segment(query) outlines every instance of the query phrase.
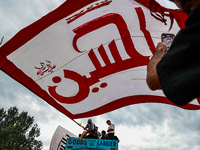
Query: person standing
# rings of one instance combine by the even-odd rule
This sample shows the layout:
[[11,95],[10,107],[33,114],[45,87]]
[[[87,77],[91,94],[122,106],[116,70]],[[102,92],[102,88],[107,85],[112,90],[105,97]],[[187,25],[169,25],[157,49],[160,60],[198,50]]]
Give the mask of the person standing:
[[96,138],[95,135],[95,125],[92,121],[92,119],[88,119],[87,125],[86,125],[84,129],[88,131],[89,131],[89,136],[88,134],[87,138]]
[[108,130],[107,131],[109,139],[115,139],[114,135],[115,133],[115,125],[110,122],[112,121],[108,120],[106,122],[108,125]]
[[92,119],[88,119],[87,126],[86,124],[85,129],[93,133],[95,132],[95,125],[92,121]]

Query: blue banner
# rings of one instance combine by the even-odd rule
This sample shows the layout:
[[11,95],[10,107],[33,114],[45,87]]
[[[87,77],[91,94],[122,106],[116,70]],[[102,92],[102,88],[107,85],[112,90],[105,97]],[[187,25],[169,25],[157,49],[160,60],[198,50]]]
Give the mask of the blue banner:
[[76,149],[89,150],[95,149],[102,150],[118,150],[118,141],[116,140],[110,140],[98,139],[94,139],[78,138],[68,138],[67,141],[66,145],[65,150],[73,150],[71,149],[76,150]]

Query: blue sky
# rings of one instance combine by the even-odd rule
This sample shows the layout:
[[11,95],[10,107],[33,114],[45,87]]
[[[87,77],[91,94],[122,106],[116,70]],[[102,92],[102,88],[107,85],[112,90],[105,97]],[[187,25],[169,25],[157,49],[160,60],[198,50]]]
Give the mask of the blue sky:
[[[110,119],[116,126],[116,134],[120,140],[119,146],[121,150],[186,150],[190,149],[195,150],[200,150],[200,111],[194,111],[184,110],[174,106],[162,104],[139,104],[135,105],[132,105],[100,116],[92,117],[94,123],[98,126],[100,131],[107,129],[106,120]],[[44,144],[43,149],[48,150],[52,136],[58,125],[60,125],[77,135],[83,131],[78,125],[34,94],[4,73],[0,70],[0,106],[6,110],[12,106],[17,106],[20,111],[26,111],[35,118],[35,123],[37,123],[41,130],[41,135],[39,138]],[[56,8],[65,1],[63,0],[0,0],[0,39],[3,35],[4,37],[3,45],[6,42],[19,31]],[[86,123],[88,118],[86,118],[75,120],[85,125]],[[161,0],[162,4],[165,5],[165,1]]]

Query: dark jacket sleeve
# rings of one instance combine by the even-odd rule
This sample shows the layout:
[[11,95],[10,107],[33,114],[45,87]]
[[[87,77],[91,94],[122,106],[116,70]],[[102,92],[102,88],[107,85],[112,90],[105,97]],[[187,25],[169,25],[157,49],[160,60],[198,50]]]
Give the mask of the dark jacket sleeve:
[[163,91],[167,98],[173,102],[178,105],[184,105],[196,98],[200,96],[200,18],[199,20],[200,12],[200,3],[196,9],[196,12],[193,12],[186,22],[186,28],[181,30],[177,35],[169,51],[162,59],[157,66],[157,71],[158,75]]

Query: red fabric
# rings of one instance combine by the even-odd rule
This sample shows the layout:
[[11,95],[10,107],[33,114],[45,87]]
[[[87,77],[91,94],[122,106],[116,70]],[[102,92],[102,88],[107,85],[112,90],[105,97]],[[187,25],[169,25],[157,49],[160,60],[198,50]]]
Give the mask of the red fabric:
[[91,3],[96,1],[98,0],[86,0],[82,1],[78,0],[68,0],[65,2],[59,7],[44,17],[43,17],[29,26],[25,28],[18,33],[10,40],[8,44],[7,43],[2,46],[1,48],[0,55],[5,56],[7,56],[8,55],[27,42],[39,33],[54,23],[65,17],[66,17],[78,10]]
[[162,6],[157,2],[155,1],[157,0],[148,0],[150,1],[144,0],[135,0],[139,3],[140,3],[146,7],[150,9],[152,16],[166,24],[166,21],[165,17],[170,17],[171,21],[171,26],[169,30],[170,30],[174,22],[174,18],[176,20],[180,28],[184,28],[185,26],[185,22],[188,17],[183,11],[179,9],[175,10],[166,8]]
[[[75,35],[72,40],[72,46],[77,53],[86,53],[86,51],[78,49],[77,42],[81,37],[104,26],[111,24],[115,25],[116,29],[118,30],[121,37],[121,41],[129,58],[124,60],[120,55],[116,39],[109,42],[108,46],[111,56],[116,63],[111,62],[109,57],[106,52],[103,43],[96,50],[92,49],[87,53],[90,60],[96,70],[89,72],[89,77],[80,74],[75,71],[63,69],[63,75],[65,79],[70,79],[77,83],[79,90],[77,94],[70,97],[66,97],[59,94],[56,84],[61,83],[62,79],[58,76],[52,77],[52,81],[56,86],[48,85],[48,92],[44,90],[32,79],[21,70],[14,65],[15,64],[6,57],[28,42],[38,34],[58,21],[69,16],[75,12],[81,10],[74,15],[66,19],[66,22],[71,23],[86,13],[89,13],[98,8],[109,5],[111,1],[106,0],[102,2],[95,0],[68,0],[55,10],[19,32],[9,41],[0,48],[0,66],[1,70],[26,87],[31,91],[43,99],[48,103],[72,119],[93,116],[105,113],[128,105],[142,103],[163,103],[173,105],[165,96],[139,95],[134,95],[116,99],[95,109],[83,113],[73,114],[60,104],[71,104],[75,105],[77,103],[82,102],[88,97],[89,93],[96,94],[102,89],[106,89],[110,85],[105,81],[100,82],[101,79],[115,74],[124,71],[137,67],[146,66],[149,60],[149,56],[144,56],[137,51],[128,27],[124,19],[120,14],[114,13],[108,13],[89,21],[74,29],[73,31]],[[182,29],[184,27],[184,23],[187,17],[182,11],[167,9],[161,6],[154,0],[149,1],[145,0],[135,0],[139,3],[150,9],[152,16],[166,25],[166,21],[165,17],[170,17],[172,26],[175,20]],[[143,34],[149,48],[152,53],[155,51],[155,46],[150,32],[148,32],[145,15],[141,7],[136,7],[135,9],[139,22],[140,29]],[[182,108],[191,110],[200,109],[199,105],[188,104]],[[102,65],[99,59],[94,52],[98,52],[100,56],[105,64],[105,66]],[[83,7],[89,5],[86,11],[82,10]],[[95,86],[99,83],[99,87]],[[91,3],[96,2],[96,5]],[[171,15],[165,13],[167,12]]]

